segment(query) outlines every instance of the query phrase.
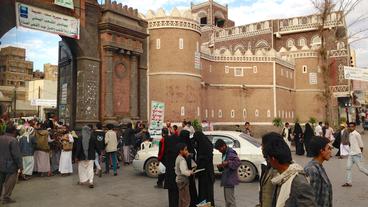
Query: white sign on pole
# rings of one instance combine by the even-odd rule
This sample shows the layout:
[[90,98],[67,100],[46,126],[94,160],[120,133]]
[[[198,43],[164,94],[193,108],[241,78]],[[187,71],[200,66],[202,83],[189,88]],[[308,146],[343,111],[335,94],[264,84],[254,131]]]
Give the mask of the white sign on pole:
[[34,106],[50,107],[56,107],[57,103],[57,101],[56,100],[42,99],[35,99],[31,100],[31,105]]
[[164,118],[165,104],[161,102],[153,101],[151,103],[151,108],[150,123],[149,132],[152,138],[160,138],[161,136],[161,131],[164,125]]
[[73,0],[56,0],[53,2],[57,5],[68,8],[73,9],[74,9],[74,5]]
[[80,24],[79,19],[54,12],[20,3],[16,2],[16,16],[17,26],[20,26],[28,28],[57,34],[77,39],[79,39],[80,28]]
[[368,81],[368,69],[364,69],[353,67],[344,66],[344,78],[346,79],[353,80]]

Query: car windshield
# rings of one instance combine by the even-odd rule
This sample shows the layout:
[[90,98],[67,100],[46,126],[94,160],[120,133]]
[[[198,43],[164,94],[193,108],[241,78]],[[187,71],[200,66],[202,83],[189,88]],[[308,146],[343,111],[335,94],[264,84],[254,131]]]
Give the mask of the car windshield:
[[246,134],[242,133],[239,135],[239,136],[247,141],[257,147],[261,147],[261,143],[256,139]]

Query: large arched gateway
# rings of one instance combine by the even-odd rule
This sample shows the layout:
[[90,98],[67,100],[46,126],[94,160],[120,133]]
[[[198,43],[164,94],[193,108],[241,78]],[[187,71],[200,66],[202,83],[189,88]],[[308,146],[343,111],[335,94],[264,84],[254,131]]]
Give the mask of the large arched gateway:
[[[98,4],[97,0],[75,0],[71,1],[74,5],[68,8],[55,4],[55,0],[1,0],[0,5],[0,38],[15,26],[19,25],[19,18],[24,18],[24,10],[28,13],[28,9],[40,10],[61,16],[71,17],[79,21],[78,35],[66,35],[57,31],[53,31],[61,36],[62,40],[59,44],[58,104],[59,118],[73,127],[89,123],[116,121],[127,118],[132,119],[147,119],[146,83],[147,57],[147,22],[140,18],[137,10],[108,0],[102,5]],[[29,25],[33,28],[39,26],[41,30],[48,31],[45,25]],[[62,19],[59,24],[63,24]]]

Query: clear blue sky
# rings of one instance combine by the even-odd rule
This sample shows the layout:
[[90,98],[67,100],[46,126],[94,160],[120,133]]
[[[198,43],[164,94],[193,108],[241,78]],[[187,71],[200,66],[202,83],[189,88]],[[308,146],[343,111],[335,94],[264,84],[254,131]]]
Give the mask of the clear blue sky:
[[[217,0],[218,3],[229,5],[229,15],[231,19],[235,20],[236,25],[240,25],[268,19],[282,18],[305,15],[315,13],[315,10],[310,0]],[[34,61],[34,69],[43,69],[43,64],[48,63],[57,64],[58,54],[58,43],[61,39],[58,35],[21,28],[13,28],[0,39],[1,43],[0,47],[12,45],[25,48],[27,49],[27,60]],[[183,0],[117,0],[118,2],[138,9],[141,13],[145,14],[149,9],[156,10],[162,7],[168,12],[174,7],[181,9],[189,8],[191,1]],[[362,67],[368,67],[368,40],[366,39],[351,45],[356,49],[358,61],[358,65]],[[358,8],[353,13],[354,16],[358,16],[361,14],[366,14],[366,8],[368,8],[368,0],[364,0]],[[351,31],[358,31],[363,25],[356,25],[354,28],[350,28]],[[194,3],[199,3],[206,0],[193,0]],[[368,22],[365,22],[363,27],[368,28]],[[97,0],[101,3],[104,0]]]

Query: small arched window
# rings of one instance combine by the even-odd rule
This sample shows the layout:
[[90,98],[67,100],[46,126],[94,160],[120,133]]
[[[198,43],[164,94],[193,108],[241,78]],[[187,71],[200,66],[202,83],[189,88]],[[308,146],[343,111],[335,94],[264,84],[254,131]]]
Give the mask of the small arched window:
[[292,39],[288,39],[287,41],[287,45],[285,45],[289,48],[293,47],[295,44],[294,40]]

